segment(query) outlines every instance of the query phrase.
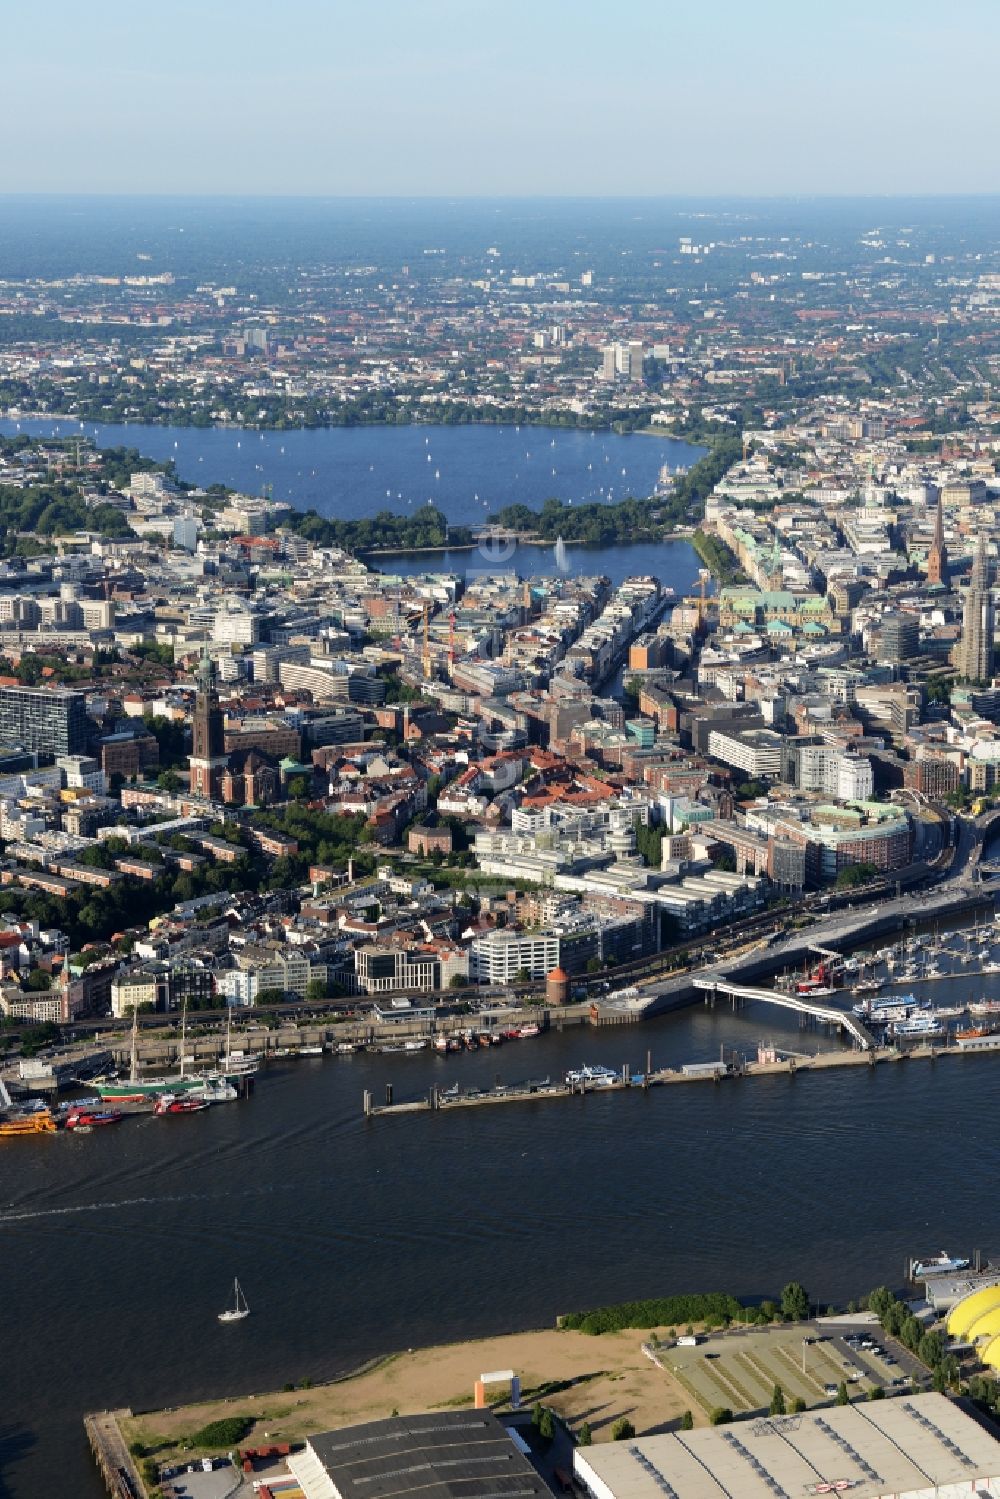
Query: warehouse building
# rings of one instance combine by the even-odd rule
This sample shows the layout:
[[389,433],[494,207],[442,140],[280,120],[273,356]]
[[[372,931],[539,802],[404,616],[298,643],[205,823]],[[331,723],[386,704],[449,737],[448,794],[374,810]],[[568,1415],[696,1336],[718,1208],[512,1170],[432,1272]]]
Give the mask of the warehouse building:
[[799,1496],[845,1492],[853,1499],[949,1499],[972,1495],[980,1499],[1000,1499],[1000,1443],[947,1398],[936,1393],[869,1403],[825,1408],[792,1416],[743,1421],[735,1424],[575,1449],[574,1472],[593,1499],[793,1499]]
[[402,1499],[419,1493],[420,1499],[546,1499],[550,1492],[499,1421],[489,1410],[467,1410],[387,1419],[332,1431],[308,1438],[304,1450],[289,1457],[290,1468],[307,1499]]

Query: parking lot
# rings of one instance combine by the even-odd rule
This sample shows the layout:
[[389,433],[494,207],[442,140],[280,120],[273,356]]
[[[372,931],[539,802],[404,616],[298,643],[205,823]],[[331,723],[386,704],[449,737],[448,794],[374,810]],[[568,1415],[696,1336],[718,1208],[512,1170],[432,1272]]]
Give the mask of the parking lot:
[[659,1363],[676,1378],[705,1414],[718,1407],[727,1407],[737,1414],[768,1410],[775,1385],[782,1387],[787,1408],[796,1397],[808,1408],[834,1403],[840,1383],[846,1384],[851,1400],[864,1397],[877,1385],[890,1395],[894,1389],[909,1388],[914,1377],[921,1385],[927,1381],[927,1370],[908,1352],[883,1335],[880,1327],[863,1324],[833,1328],[808,1323],[730,1330],[704,1338],[695,1346],[662,1346],[658,1352]]

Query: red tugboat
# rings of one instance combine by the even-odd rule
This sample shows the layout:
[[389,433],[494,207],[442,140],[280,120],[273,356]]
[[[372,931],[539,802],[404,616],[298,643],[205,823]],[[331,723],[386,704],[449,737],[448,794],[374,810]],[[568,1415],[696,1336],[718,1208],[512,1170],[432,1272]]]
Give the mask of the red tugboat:
[[201,1111],[210,1107],[209,1102],[205,1099],[189,1095],[185,1096],[163,1095],[158,1098],[153,1111],[155,1115],[163,1117],[171,1115],[188,1114]]
[[98,1109],[82,1107],[71,1109],[66,1116],[64,1126],[68,1130],[87,1130],[120,1122],[123,1116],[122,1111],[117,1109]]

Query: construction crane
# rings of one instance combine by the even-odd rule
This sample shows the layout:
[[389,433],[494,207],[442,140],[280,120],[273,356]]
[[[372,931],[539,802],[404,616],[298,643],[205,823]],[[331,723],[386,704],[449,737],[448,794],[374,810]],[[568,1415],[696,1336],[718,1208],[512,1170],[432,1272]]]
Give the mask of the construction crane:
[[430,680],[432,675],[430,648],[429,621],[429,601],[425,599],[423,603],[423,639],[422,662],[423,676],[425,680]]

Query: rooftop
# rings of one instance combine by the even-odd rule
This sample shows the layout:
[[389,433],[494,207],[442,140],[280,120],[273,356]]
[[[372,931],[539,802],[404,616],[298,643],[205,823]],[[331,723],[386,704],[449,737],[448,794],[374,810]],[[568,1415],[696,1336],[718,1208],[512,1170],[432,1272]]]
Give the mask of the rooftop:
[[543,1499],[549,1491],[529,1463],[524,1459],[499,1421],[489,1411],[465,1411],[398,1417],[322,1433],[309,1439],[305,1452],[292,1458],[290,1464],[309,1499],[396,1499],[419,1492],[423,1499],[526,1499],[530,1496]]
[[943,1395],[926,1394],[859,1405],[835,1406],[788,1417],[768,1418],[575,1450],[575,1470],[591,1492],[610,1499],[712,1499],[738,1494],[741,1499],[779,1499],[830,1491],[828,1485],[850,1492],[851,1499],[905,1499],[955,1484],[955,1492],[988,1492],[975,1486],[975,1480],[1000,1479],[1000,1443]]

